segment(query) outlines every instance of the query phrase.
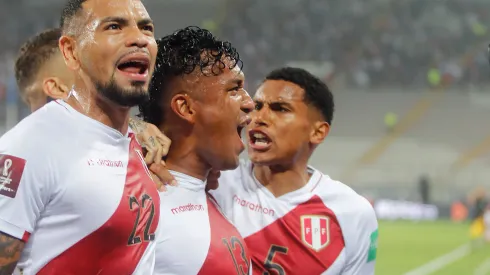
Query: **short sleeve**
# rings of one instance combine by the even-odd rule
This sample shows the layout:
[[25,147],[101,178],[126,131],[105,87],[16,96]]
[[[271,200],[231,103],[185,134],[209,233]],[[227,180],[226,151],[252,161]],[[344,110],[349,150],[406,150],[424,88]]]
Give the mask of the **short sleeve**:
[[347,248],[347,263],[342,273],[344,275],[354,275],[356,274],[371,275],[375,274],[375,266],[377,250],[378,234],[378,224],[374,210],[369,202],[363,199],[363,207],[359,209],[354,220],[357,220],[356,225],[353,225],[356,231],[352,231],[352,235],[346,237],[350,239]]
[[26,242],[34,229],[36,223],[50,196],[46,183],[47,176],[45,171],[48,171],[49,163],[46,156],[31,146],[22,146],[23,141],[11,142],[6,142],[5,139],[0,139],[0,232],[13,236]]

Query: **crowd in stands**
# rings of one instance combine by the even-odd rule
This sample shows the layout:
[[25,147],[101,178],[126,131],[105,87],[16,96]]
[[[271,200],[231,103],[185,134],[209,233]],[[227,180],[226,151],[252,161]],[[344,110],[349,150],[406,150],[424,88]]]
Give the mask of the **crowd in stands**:
[[342,77],[347,85],[362,87],[394,86],[419,87],[442,84],[461,85],[476,85],[488,82],[490,75],[487,58],[487,42],[489,41],[490,11],[488,2],[473,0],[467,1],[453,0],[437,1],[415,0],[337,0],[333,1],[315,0],[267,0],[238,0],[230,2],[226,18],[222,24],[222,34],[241,48],[241,53],[249,69],[246,75],[261,76],[271,68],[282,65],[287,61],[329,62],[334,65],[334,78]]
[[[490,12],[488,1],[480,0],[453,0],[437,1],[415,0],[266,0],[229,0],[222,20],[217,21],[216,32],[233,43],[240,51],[245,64],[245,71],[250,82],[258,81],[271,69],[296,61],[330,65],[322,77],[329,81],[336,81],[345,85],[364,88],[391,87],[425,87],[446,84],[469,87],[487,84],[490,79],[490,73],[487,58],[486,44],[489,40]],[[13,75],[13,61],[20,46],[27,38],[47,28],[57,26],[59,11],[57,7],[64,1],[51,1],[45,5],[33,0],[20,0],[0,8],[0,16],[5,19],[0,29],[3,38],[0,44],[0,107],[4,108],[7,91],[16,92],[6,87]],[[0,121],[4,114],[0,111]]]

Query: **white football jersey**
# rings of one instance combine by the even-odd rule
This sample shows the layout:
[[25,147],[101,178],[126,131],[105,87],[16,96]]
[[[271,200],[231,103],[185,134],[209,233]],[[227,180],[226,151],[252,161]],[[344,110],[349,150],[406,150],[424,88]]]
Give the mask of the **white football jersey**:
[[205,193],[205,182],[181,173],[170,171],[179,183],[177,187],[169,186],[166,192],[160,193],[161,201],[161,214],[157,240],[156,266],[154,274],[159,275],[167,274],[190,275],[200,274],[203,275],[232,274],[245,275],[251,273],[250,262],[246,245],[238,231],[222,213],[213,198]]
[[27,242],[18,265],[25,275],[68,274],[76,275],[101,274],[151,274],[154,267],[156,244],[154,240],[159,218],[159,196],[142,157],[141,149],[131,132],[127,136],[78,112],[62,101],[53,101],[29,116],[0,138],[0,231]]
[[222,172],[219,181],[219,188],[212,193],[226,214],[230,218],[244,238],[252,257],[253,275],[272,274],[335,275],[339,274],[350,275],[369,275],[374,274],[378,232],[378,225],[374,210],[369,202],[347,186],[330,178],[310,166],[311,177],[308,183],[300,189],[276,198],[270,191],[258,182],[253,173],[252,163],[244,160],[236,170]]

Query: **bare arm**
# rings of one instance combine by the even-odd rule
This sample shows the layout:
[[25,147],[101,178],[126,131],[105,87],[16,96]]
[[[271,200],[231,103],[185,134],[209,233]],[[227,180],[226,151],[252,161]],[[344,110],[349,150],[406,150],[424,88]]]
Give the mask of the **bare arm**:
[[24,247],[24,243],[23,241],[10,236],[0,232],[0,275],[11,275],[14,271],[22,251]]
[[129,125],[136,135],[137,139],[141,145],[146,150],[144,158],[146,163],[149,167],[149,170],[153,173],[152,177],[160,191],[165,191],[165,185],[177,185],[175,180],[166,167],[163,157],[167,155],[171,143],[170,139],[163,134],[155,125],[139,120],[130,118]]
[[171,142],[169,138],[164,135],[156,126],[137,119],[129,118],[129,125],[136,135],[136,137],[140,143],[147,151],[145,156],[145,160],[148,165],[154,163],[159,164],[162,160],[163,157],[167,155]]

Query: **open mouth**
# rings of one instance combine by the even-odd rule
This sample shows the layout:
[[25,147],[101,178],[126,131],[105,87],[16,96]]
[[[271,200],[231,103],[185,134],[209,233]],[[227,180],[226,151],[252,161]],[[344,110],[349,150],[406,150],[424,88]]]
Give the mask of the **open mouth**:
[[253,130],[249,131],[249,142],[252,147],[252,148],[260,150],[261,149],[265,149],[269,147],[271,145],[272,141],[269,136],[265,133],[259,130]]
[[149,64],[149,58],[145,55],[139,55],[137,56],[129,56],[125,58],[117,65],[117,69],[123,73],[132,80],[139,81],[146,81],[148,76]]
[[242,131],[251,121],[251,118],[247,115],[243,117],[242,117],[241,121],[237,127],[237,132],[240,137],[241,137]]
[[148,63],[142,62],[144,61],[135,60],[134,61],[130,61],[123,63],[118,66],[118,69],[124,72],[136,74],[144,74],[148,69]]
[[243,131],[244,126],[238,126],[237,128],[237,132],[240,137],[241,137],[242,129]]

